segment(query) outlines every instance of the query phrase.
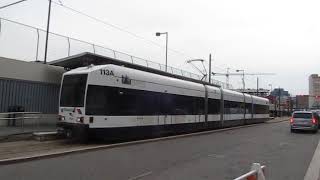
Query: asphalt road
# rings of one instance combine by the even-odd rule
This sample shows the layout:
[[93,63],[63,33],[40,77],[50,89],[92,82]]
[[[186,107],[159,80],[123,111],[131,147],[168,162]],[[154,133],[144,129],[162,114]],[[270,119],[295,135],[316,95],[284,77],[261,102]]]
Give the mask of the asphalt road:
[[135,179],[185,179],[232,179],[248,171],[253,162],[258,162],[267,166],[267,174],[268,180],[281,180],[286,179],[295,180],[302,180],[306,172],[320,138],[320,134],[302,133],[291,134],[287,122],[280,123],[264,124],[256,126],[197,136],[127,146],[70,155],[15,164],[0,166],[0,179],[30,179],[34,180],[51,179],[88,179],[92,180],[99,179],[103,179],[107,180],[112,179],[122,180]]

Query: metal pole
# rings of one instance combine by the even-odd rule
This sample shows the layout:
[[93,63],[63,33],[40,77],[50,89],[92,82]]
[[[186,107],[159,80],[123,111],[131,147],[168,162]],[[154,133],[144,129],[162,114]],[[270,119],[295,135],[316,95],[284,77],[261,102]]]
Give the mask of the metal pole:
[[67,38],[68,44],[68,58],[70,55],[70,41],[69,37]]
[[257,76],[257,97],[259,93],[259,78]]
[[113,49],[114,57],[116,60],[116,53]]
[[226,81],[227,89],[231,88],[229,86],[229,69],[231,68],[227,68]]
[[209,83],[211,83],[211,54],[209,54]]
[[168,51],[168,32],[166,32],[166,73],[167,71],[167,65]]
[[279,109],[278,107],[279,111],[279,117],[281,117],[281,100],[280,102],[281,94],[280,96],[281,93],[280,88],[279,86],[278,95],[278,101]]
[[242,76],[243,86],[243,92],[245,89],[245,85],[244,74],[244,70],[241,72],[243,72]]
[[0,36],[1,34],[2,29],[1,18],[0,19]]
[[131,61],[133,65],[134,62],[133,57],[131,55]]
[[38,61],[38,57],[39,43],[39,29],[37,29],[37,43],[36,56],[36,61]]
[[45,53],[44,60],[44,64],[48,63],[47,62],[47,54],[48,42],[49,30],[50,20],[51,6],[51,2],[53,1],[49,0],[49,8],[48,12],[47,25],[46,38]]
[[93,45],[92,43],[93,49],[93,53],[96,54],[95,47],[94,43]]

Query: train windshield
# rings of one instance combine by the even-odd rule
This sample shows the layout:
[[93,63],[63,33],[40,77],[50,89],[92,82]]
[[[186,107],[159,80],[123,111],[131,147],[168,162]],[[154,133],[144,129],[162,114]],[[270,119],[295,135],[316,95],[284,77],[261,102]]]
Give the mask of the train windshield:
[[84,105],[84,101],[85,93],[87,78],[87,74],[77,74],[75,75],[66,75],[64,76],[62,86],[60,100],[60,106],[63,107],[83,107]]

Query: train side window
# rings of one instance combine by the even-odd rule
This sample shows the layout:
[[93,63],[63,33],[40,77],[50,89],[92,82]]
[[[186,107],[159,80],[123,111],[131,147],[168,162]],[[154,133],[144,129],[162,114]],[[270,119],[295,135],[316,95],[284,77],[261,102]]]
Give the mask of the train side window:
[[[86,114],[91,115],[102,115],[119,116],[142,115],[185,115],[204,114],[204,98],[163,93],[140,90],[133,89],[129,89],[114,87],[103,86],[89,85],[88,88],[86,103]],[[214,105],[217,105],[216,101]]]
[[227,114],[242,114],[244,113],[244,109],[243,102],[228,101],[224,101],[224,113]]
[[103,115],[107,114],[106,110],[108,109],[107,98],[106,94],[104,92],[104,87],[99,86],[95,86],[89,85],[88,88],[86,102],[86,114],[89,115]]
[[219,114],[220,112],[220,100],[216,99],[208,99],[208,114]]

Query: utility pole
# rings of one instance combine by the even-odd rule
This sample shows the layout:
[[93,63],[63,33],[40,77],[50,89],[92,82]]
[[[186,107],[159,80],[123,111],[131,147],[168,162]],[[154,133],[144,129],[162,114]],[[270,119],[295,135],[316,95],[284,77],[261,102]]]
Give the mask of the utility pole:
[[211,74],[212,76],[211,71],[211,54],[209,54],[209,83],[211,83]]
[[279,85],[278,93],[278,97],[279,111],[279,117],[281,117],[281,98],[280,100],[281,96],[280,86]]
[[49,31],[50,21],[51,6],[51,4],[52,0],[49,0],[49,6],[48,13],[47,24],[46,39],[45,49],[44,64],[48,63],[47,62],[47,56],[48,42]]
[[226,81],[227,89],[231,88],[229,86],[229,72],[230,68],[227,68]]
[[259,78],[257,76],[257,91],[256,92],[258,97],[259,93]]
[[168,32],[166,32],[166,71],[167,73],[167,69],[168,55]]

